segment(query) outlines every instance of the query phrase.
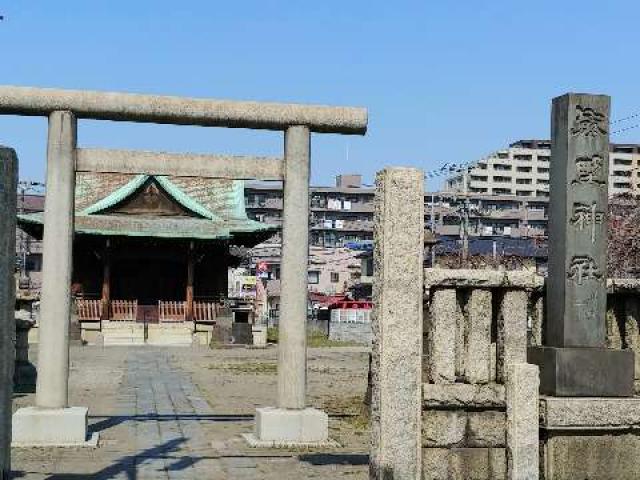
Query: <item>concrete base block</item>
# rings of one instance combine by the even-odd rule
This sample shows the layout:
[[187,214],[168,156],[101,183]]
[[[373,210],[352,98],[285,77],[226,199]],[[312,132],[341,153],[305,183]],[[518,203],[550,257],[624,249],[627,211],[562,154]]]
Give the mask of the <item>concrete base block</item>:
[[144,325],[133,322],[103,322],[102,326],[103,340],[103,345],[105,346],[136,345],[145,345],[145,330]]
[[97,438],[87,439],[87,425],[88,409],[84,407],[71,407],[60,409],[42,409],[34,407],[26,407],[18,410],[13,414],[12,425],[13,432],[12,441],[12,446],[16,447],[27,446],[91,446],[91,439],[97,442]]
[[148,325],[146,342],[148,345],[167,346],[189,346],[193,345],[193,326],[189,323],[181,323],[177,324],[168,324]]
[[573,431],[571,432],[549,432],[549,436],[544,440],[543,457],[541,464],[545,471],[541,478],[557,480],[583,480],[587,479],[610,480],[635,479],[640,478],[640,436],[628,431],[606,432]]
[[613,350],[604,348],[546,347],[532,347],[528,349],[528,362],[538,365],[540,369],[540,393],[560,397],[633,397],[634,375],[634,352],[630,350]]
[[293,409],[284,409],[272,407],[256,408],[255,427],[255,433],[251,435],[246,435],[245,438],[251,446],[283,447],[290,446],[318,446],[331,444],[328,439],[328,415],[320,410],[309,408],[299,410]]

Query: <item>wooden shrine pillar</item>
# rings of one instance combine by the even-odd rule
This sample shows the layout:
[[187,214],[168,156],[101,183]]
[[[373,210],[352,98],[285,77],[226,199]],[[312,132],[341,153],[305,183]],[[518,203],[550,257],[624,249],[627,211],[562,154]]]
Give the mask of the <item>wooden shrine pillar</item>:
[[187,259],[187,276],[186,299],[186,321],[193,321],[194,319],[193,311],[194,289],[194,265],[195,261],[194,250],[194,242],[190,241],[189,243]]
[[101,319],[106,320],[110,319],[110,303],[111,297],[110,293],[111,273],[111,264],[112,260],[111,249],[111,241],[108,237],[106,240],[103,256],[103,280],[101,298],[102,310]]

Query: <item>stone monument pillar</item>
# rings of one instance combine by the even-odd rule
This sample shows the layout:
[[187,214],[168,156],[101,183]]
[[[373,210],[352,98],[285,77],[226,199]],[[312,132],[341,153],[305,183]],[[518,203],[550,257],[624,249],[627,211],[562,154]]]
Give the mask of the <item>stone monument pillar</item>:
[[69,351],[69,326],[71,310],[70,292],[72,261],[72,249],[74,226],[74,201],[77,122],[74,113],[66,111],[54,111],[49,117],[47,160],[47,190],[45,202],[43,250],[43,281],[41,297],[41,312],[39,329],[38,368],[36,395],[36,407],[21,408],[13,416],[13,443],[23,445],[73,445],[82,444],[86,441],[88,409],[83,407],[68,407]]
[[15,283],[14,279],[15,257],[16,196],[18,176],[18,161],[14,150],[0,146],[0,375],[0,479],[9,478],[10,464],[11,422],[13,387],[14,350],[13,341],[15,330],[14,312],[15,304]]
[[607,263],[607,220],[610,98],[603,95],[567,94],[553,99],[551,131],[552,141],[550,180],[549,271],[547,285],[547,315],[544,346],[529,349],[529,361],[540,366],[541,393],[557,396],[629,396],[633,395],[634,359],[632,350],[608,350],[605,345],[605,332]]

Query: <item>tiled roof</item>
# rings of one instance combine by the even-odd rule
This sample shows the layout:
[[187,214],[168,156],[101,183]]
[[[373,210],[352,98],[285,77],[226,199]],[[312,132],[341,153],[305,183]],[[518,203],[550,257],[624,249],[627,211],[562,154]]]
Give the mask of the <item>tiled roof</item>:
[[[116,174],[110,173],[76,173],[75,205],[76,209],[75,224],[75,233],[97,235],[158,237],[167,238],[230,239],[239,234],[266,233],[276,230],[276,227],[251,220],[246,215],[244,204],[244,186],[242,181],[235,180],[156,176],[155,180],[167,194],[183,207],[195,213],[198,217],[157,217],[115,214],[105,214],[107,210],[117,205],[135,193],[150,177],[146,175]],[[24,225],[37,225],[43,222],[42,212],[19,216],[19,222]]]

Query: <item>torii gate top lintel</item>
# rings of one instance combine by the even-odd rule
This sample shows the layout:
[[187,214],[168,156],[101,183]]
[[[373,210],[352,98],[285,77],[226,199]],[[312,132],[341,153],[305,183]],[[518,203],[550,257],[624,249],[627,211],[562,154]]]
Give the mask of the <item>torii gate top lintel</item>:
[[103,120],[139,122],[275,130],[284,130],[293,125],[307,126],[311,132],[322,133],[353,134],[364,135],[367,129],[368,117],[367,108],[243,101],[208,99],[79,90],[70,90],[0,85],[0,114],[9,114],[29,116],[46,116],[55,111],[71,111],[79,118]]

